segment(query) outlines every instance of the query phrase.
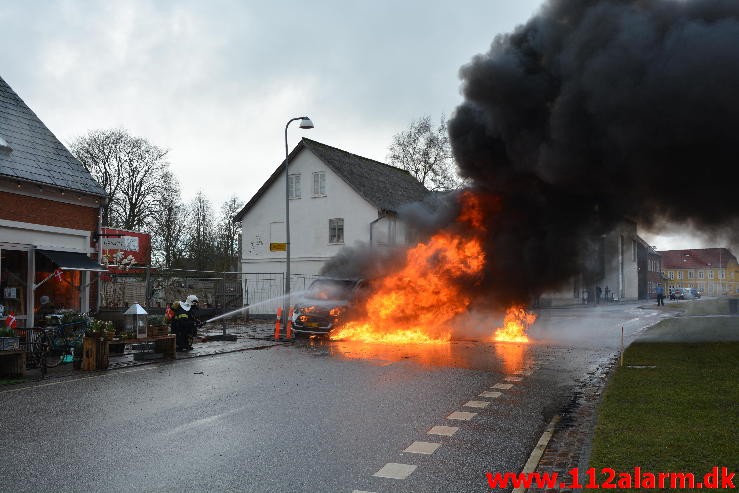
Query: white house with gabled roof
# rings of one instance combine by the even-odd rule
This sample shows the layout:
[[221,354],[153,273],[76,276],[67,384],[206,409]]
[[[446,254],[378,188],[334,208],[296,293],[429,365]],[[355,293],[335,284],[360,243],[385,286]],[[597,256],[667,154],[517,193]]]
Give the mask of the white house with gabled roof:
[[[289,154],[289,182],[291,253],[291,276],[294,289],[302,289],[306,280],[318,275],[325,263],[346,246],[371,245],[375,247],[408,243],[410,235],[405,225],[397,217],[399,206],[423,200],[430,192],[407,171],[305,138]],[[263,293],[266,289],[274,291],[273,295],[281,294],[280,286],[285,272],[285,176],[284,160],[234,219],[242,223],[241,269],[251,287],[246,286],[253,297],[244,302],[249,303],[268,295]]]

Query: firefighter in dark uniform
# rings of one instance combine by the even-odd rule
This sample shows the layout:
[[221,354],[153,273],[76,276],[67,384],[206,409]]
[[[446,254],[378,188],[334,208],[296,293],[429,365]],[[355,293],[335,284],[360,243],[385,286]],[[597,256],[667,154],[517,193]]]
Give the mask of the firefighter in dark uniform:
[[200,323],[196,316],[199,301],[196,295],[189,295],[185,302],[177,301],[172,304],[172,308],[174,315],[171,324],[172,331],[176,336],[176,341],[177,351],[188,351],[193,349],[192,344],[193,337],[196,335],[197,327]]

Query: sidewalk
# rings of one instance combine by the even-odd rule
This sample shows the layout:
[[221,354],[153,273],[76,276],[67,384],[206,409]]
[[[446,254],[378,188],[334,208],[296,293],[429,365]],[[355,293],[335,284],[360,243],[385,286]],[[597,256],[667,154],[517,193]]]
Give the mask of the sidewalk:
[[[228,326],[227,335],[235,336],[235,340],[220,340],[223,333],[221,327],[210,324],[199,331],[198,337],[193,343],[193,350],[186,352],[177,352],[176,360],[181,360],[234,352],[267,348],[283,343],[274,341],[274,322],[260,320],[237,326]],[[106,371],[171,361],[160,358],[139,360],[134,360],[134,354],[143,350],[133,345],[126,345],[126,351],[121,355],[111,355],[109,359],[110,363],[108,368],[100,371]],[[50,368],[44,381],[78,377],[98,373],[73,369],[72,363],[62,364],[55,368]],[[40,369],[29,369],[24,378],[15,380],[10,384],[0,386],[21,386],[40,382]]]

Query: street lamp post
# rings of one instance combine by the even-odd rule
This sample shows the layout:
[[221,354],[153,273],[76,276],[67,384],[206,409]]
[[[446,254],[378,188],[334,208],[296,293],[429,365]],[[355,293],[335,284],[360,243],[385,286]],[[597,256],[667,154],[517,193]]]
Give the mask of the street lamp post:
[[287,133],[289,125],[294,121],[300,121],[300,128],[305,129],[311,129],[315,127],[308,116],[303,116],[290,119],[286,124],[284,133],[285,137],[285,188],[286,192],[285,197],[286,208],[285,213],[286,237],[286,261],[285,294],[283,306],[283,327],[287,327],[287,321],[289,316],[290,296],[290,251],[291,247],[290,236],[289,209],[289,182],[288,165],[289,155]]

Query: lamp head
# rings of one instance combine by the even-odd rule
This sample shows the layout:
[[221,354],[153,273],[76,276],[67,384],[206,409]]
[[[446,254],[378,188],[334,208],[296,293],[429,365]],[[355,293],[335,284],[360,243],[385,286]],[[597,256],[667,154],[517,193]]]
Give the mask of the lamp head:
[[305,116],[301,118],[300,125],[299,125],[301,129],[310,129],[314,128],[314,127],[313,123],[309,117]]

